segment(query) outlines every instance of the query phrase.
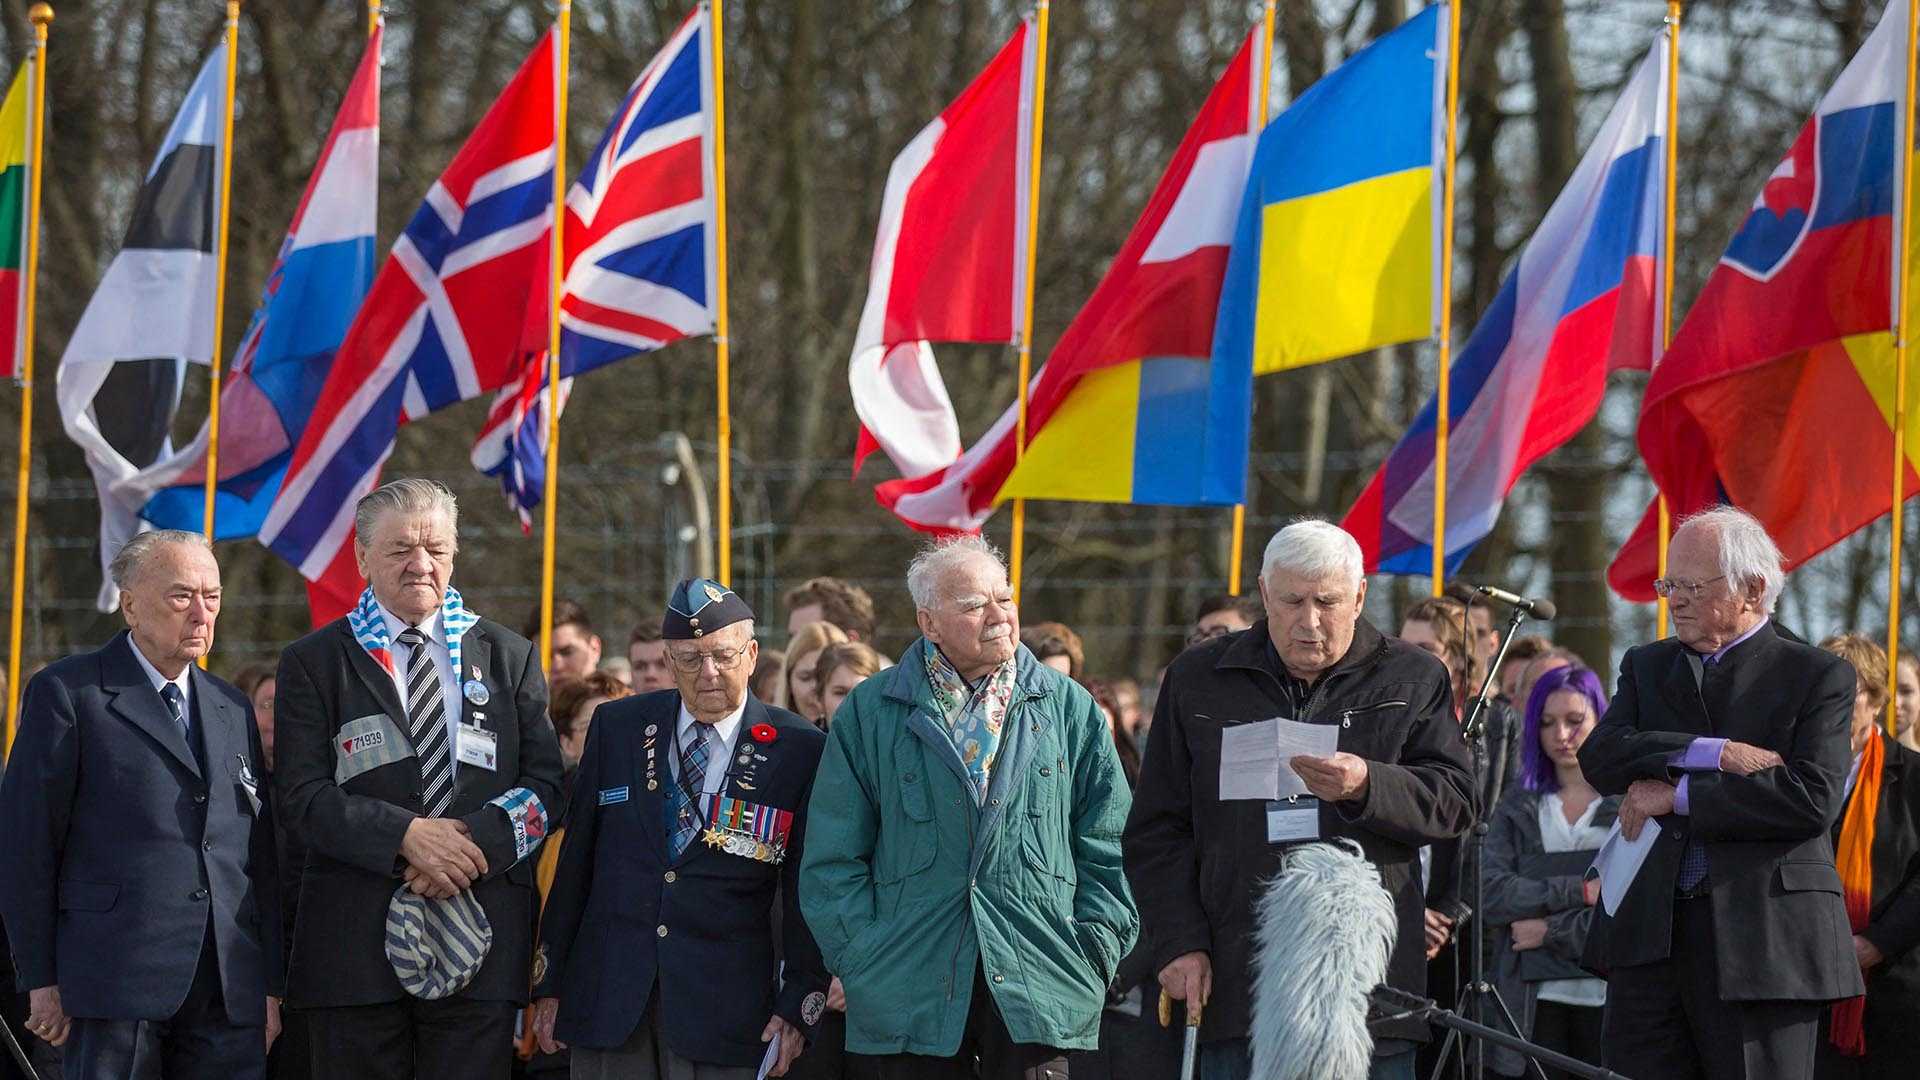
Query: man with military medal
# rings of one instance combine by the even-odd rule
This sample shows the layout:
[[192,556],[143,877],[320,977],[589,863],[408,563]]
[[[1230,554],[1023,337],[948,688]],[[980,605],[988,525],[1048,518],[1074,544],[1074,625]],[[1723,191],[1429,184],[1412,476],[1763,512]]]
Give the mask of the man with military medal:
[[751,1080],[764,1059],[768,1075],[781,1076],[804,1048],[824,1008],[829,979],[797,903],[797,879],[808,801],[825,736],[802,718],[752,699],[746,687],[758,655],[750,608],[720,583],[694,578],[677,586],[662,625],[676,687],[607,703],[595,712],[576,780],[566,837],[543,917],[535,993],[535,1031],[544,1049],[571,1047],[573,1077],[649,1080]]

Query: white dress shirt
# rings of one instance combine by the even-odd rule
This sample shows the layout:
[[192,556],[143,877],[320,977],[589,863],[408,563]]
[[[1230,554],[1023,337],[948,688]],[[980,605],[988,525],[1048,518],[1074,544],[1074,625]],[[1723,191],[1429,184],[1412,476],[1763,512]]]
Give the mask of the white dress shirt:
[[193,715],[193,692],[190,677],[191,664],[183,668],[178,676],[172,679],[166,678],[144,655],[137,644],[129,637],[129,645],[157,694],[168,682],[178,687],[182,695],[183,715],[189,718],[188,724],[190,728]]
[[[444,702],[449,754],[450,775],[457,775],[459,753],[458,730],[463,702],[445,639],[441,612],[437,609],[416,627],[428,639],[424,647],[429,650],[439,674]],[[393,680],[404,709],[409,703],[408,673],[412,659],[412,648],[402,641],[400,636],[403,631],[416,625],[405,622],[382,605],[380,609],[386,622],[389,638],[389,651],[394,661]],[[410,727],[411,716],[397,718]]]
[[[718,794],[723,787],[744,711],[745,702],[744,697],[741,706],[713,725],[708,737],[708,757],[705,776],[700,788],[701,793],[707,795]],[[677,740],[667,759],[676,784],[679,780],[680,754],[689,743],[692,725],[699,723],[682,702],[677,723]]]

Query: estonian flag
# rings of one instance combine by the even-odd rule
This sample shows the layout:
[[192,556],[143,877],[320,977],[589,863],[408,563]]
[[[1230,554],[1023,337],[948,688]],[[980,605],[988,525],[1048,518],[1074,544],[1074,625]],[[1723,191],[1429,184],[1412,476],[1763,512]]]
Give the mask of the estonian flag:
[[188,362],[210,364],[214,327],[216,180],[224,108],[226,55],[224,42],[209,56],[187,95],[137,196],[124,243],[108,267],[65,349],[57,375],[57,400],[66,432],[85,452],[101,501],[102,610],[113,611],[119,597],[103,570],[127,539],[142,529],[138,505],[125,505],[111,493],[114,487],[171,450],[169,434]]

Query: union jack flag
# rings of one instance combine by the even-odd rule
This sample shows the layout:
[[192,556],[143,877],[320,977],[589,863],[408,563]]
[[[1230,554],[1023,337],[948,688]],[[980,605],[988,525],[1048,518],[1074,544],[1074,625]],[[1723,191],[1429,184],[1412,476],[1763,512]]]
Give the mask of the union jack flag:
[[300,570],[310,583],[310,603],[316,624],[347,612],[360,590],[351,550],[354,505],[376,485],[381,465],[392,452],[400,425],[433,411],[499,389],[519,374],[524,361],[523,334],[530,305],[544,310],[552,200],[556,120],[554,35],[550,32],[533,51],[427,195],[388,255],[344,339],[290,461],[286,479],[259,532],[259,540]]
[[[634,82],[568,196],[563,246],[564,284],[561,301],[561,406],[576,375],[714,329],[714,214],[709,16],[704,4],[688,16]],[[547,305],[538,302],[522,339],[528,343],[522,367],[500,391],[471,453],[474,467],[498,478],[526,528],[543,494],[546,443]]]

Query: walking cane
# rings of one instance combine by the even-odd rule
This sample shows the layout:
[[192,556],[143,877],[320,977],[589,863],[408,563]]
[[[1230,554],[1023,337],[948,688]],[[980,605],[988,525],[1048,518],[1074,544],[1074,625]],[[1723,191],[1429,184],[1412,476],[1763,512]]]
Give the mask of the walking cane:
[[[1202,1016],[1202,1006],[1189,1000],[1186,1004],[1186,1017],[1184,1027],[1182,1058],[1179,1076],[1181,1080],[1193,1080],[1196,1074],[1197,1058],[1197,1042]],[[1159,997],[1158,1010],[1159,1022],[1162,1027],[1170,1027],[1173,999],[1163,990]]]

